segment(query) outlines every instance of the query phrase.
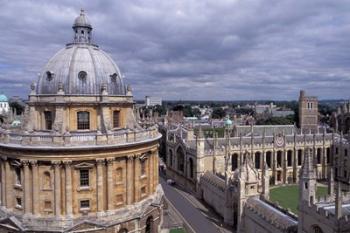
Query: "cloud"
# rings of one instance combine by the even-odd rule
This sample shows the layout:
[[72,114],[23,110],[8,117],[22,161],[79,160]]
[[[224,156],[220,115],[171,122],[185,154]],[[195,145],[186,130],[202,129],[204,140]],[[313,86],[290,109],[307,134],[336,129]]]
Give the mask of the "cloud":
[[93,34],[94,40],[102,49],[111,54],[125,76],[125,81],[133,86],[135,97],[139,99],[147,95],[160,96],[164,99],[201,99],[228,100],[251,99],[296,99],[300,89],[305,89],[308,93],[324,98],[349,98],[350,76],[350,49],[348,42],[350,35],[350,6],[347,1],[295,0],[278,1],[244,0],[205,0],[201,1],[191,0],[169,1],[156,0],[112,1],[41,1],[12,1],[0,0],[0,29],[2,33],[0,40],[0,91],[10,96],[17,95],[25,96],[29,91],[30,83],[36,79],[38,73],[52,55],[72,39],[73,34],[71,26],[81,7],[86,10],[94,29]]

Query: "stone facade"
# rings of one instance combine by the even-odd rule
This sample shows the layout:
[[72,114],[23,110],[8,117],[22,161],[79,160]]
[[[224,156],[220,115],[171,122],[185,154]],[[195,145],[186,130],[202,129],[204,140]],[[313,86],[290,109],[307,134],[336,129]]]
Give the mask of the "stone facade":
[[[158,152],[160,135],[156,126],[142,127],[137,123],[133,114],[133,96],[130,88],[121,87],[115,88],[101,88],[100,93],[89,93],[88,82],[92,82],[91,87],[102,84],[104,78],[97,76],[104,72],[111,72],[111,79],[116,79],[113,72],[120,73],[116,66],[100,68],[96,62],[91,64],[95,67],[80,66],[77,60],[75,66],[85,70],[80,71],[78,78],[73,71],[67,79],[88,79],[95,75],[94,80],[81,80],[83,83],[76,83],[80,89],[71,88],[69,81],[63,82],[60,72],[65,73],[64,67],[59,71],[59,62],[55,64],[56,55],[48,64],[53,68],[39,78],[40,87],[33,84],[22,129],[12,129],[8,124],[0,128],[0,232],[137,232],[154,233],[159,231],[162,218],[163,193],[158,181]],[[83,11],[72,28],[79,34],[81,29],[88,34],[92,29]],[[76,51],[95,48],[90,42],[90,37],[83,40],[75,35],[74,45]],[[96,51],[89,54],[93,57],[106,55],[95,55]],[[76,59],[73,55],[64,59]],[[93,67],[95,74],[88,73]],[[55,92],[52,87],[58,87]],[[115,85],[121,84],[113,81]]]
[[300,129],[304,132],[310,131],[314,133],[318,131],[318,101],[317,97],[310,96],[306,96],[304,90],[300,91],[299,102],[299,125]]

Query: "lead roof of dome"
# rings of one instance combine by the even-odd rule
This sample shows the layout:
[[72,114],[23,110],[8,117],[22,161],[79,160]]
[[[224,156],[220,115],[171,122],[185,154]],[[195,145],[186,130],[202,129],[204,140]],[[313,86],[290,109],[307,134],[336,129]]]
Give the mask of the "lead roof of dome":
[[120,70],[111,57],[97,46],[91,43],[91,32],[92,28],[88,20],[83,11],[76,19],[73,26],[75,35],[73,43],[67,44],[67,46],[56,53],[43,68],[38,81],[36,90],[38,95],[53,94],[57,94],[59,88],[62,88],[65,94],[72,95],[100,95],[103,87],[107,91],[109,95],[126,95],[126,89],[121,76]]

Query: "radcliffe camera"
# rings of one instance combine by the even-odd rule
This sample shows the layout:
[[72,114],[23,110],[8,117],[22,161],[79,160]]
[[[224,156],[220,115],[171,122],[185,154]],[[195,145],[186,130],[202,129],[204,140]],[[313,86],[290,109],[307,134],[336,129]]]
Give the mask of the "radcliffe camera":
[[299,233],[350,233],[350,98],[348,90],[350,81],[347,46],[350,35],[350,3],[343,1],[214,0],[194,1],[47,1],[10,1],[2,0],[0,11],[0,191],[0,233]]

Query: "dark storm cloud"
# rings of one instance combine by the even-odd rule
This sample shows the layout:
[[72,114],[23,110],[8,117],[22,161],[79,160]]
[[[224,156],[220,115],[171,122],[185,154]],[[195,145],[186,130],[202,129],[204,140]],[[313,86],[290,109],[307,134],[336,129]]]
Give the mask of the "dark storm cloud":
[[310,93],[321,98],[349,98],[348,90],[350,83],[350,48],[349,44],[350,30],[350,1],[292,0],[281,1],[277,0],[233,0],[199,1],[191,0],[175,1],[149,0],[131,1],[18,1],[0,0],[0,91],[10,95],[20,95],[25,96],[31,83],[51,56],[72,39],[71,24],[81,8],[85,8],[94,28],[94,40],[101,48],[110,53],[125,75],[125,81],[131,84],[138,99],[146,95],[160,96],[166,99],[296,99],[299,89],[305,89]]

